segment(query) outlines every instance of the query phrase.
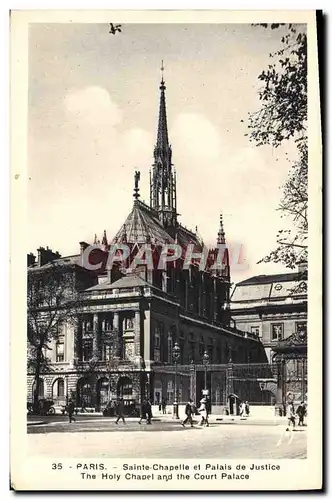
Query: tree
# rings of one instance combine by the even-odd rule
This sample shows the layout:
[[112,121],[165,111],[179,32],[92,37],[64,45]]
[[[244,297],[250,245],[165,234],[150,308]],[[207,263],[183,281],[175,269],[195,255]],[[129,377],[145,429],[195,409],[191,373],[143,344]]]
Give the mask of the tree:
[[[278,29],[282,26],[289,31],[281,38],[282,48],[275,53],[270,54],[271,62],[266,70],[262,71],[258,78],[264,85],[259,91],[261,106],[259,110],[249,114],[249,140],[259,146],[269,144],[276,148],[287,140],[293,139],[297,145],[298,153],[298,158],[290,170],[288,178],[283,187],[283,195],[278,208],[282,213],[282,217],[290,217],[294,225],[294,230],[283,229],[278,232],[277,239],[277,248],[259,262],[273,262],[282,263],[290,268],[294,268],[299,261],[305,261],[307,257],[307,238],[308,226],[307,215],[308,197],[307,193],[308,177],[307,120],[307,36],[301,26],[278,24],[272,24],[270,29]],[[263,28],[268,28],[268,24],[262,24]]]
[[51,349],[51,342],[58,338],[63,324],[68,323],[76,324],[81,305],[80,293],[76,290],[76,278],[74,270],[62,264],[52,262],[42,268],[32,268],[28,270],[27,295],[27,319],[28,325],[27,329],[28,351],[28,369],[34,373],[34,386],[33,401],[34,409],[38,409],[39,402],[40,374],[52,369],[48,354]]
[[299,153],[299,157],[298,161],[294,163],[289,173],[288,178],[283,187],[283,195],[278,208],[282,213],[282,217],[290,217],[294,225],[294,229],[283,229],[278,231],[277,238],[277,248],[271,251],[269,255],[258,262],[270,262],[281,263],[290,268],[294,268],[297,263],[307,261],[308,254],[307,245],[308,221],[307,217],[308,201],[308,171],[307,167],[308,161],[308,156],[307,143],[304,142],[298,145]]
[[[293,137],[296,141],[306,140],[307,118],[307,38],[306,33],[289,23],[288,28],[289,32],[281,38],[282,48],[275,53],[270,54],[271,62],[267,70],[263,70],[258,78],[264,85],[259,91],[259,98],[262,103],[260,109],[255,112],[249,114],[250,140],[255,142],[259,145],[270,144],[277,148],[283,141]],[[272,24],[270,28],[275,29],[286,25]],[[260,25],[266,27],[269,25]]]

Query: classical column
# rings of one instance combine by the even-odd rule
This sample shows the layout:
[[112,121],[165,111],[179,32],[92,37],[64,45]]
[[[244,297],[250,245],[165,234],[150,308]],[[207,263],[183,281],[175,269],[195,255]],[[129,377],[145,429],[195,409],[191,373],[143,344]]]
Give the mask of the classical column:
[[134,333],[134,355],[138,357],[139,355],[140,357],[140,312],[138,309],[135,313]]
[[120,327],[119,329],[120,323],[119,312],[115,312],[113,318],[113,329],[115,333],[115,345],[116,351],[115,355],[118,357],[122,356],[121,355],[121,351],[120,332]]
[[93,315],[93,355],[95,358],[99,358],[99,324],[98,315],[99,314],[95,313]]

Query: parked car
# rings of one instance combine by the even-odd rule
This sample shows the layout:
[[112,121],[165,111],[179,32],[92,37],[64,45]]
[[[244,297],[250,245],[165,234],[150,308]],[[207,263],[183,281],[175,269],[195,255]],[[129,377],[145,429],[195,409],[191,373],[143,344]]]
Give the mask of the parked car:
[[[128,417],[139,417],[140,415],[140,407],[135,400],[124,400],[124,415]],[[103,411],[103,416],[115,416],[116,414],[116,400],[110,400]]]
[[29,402],[27,404],[27,413],[31,415],[31,414],[46,415],[50,415],[55,414],[54,401],[49,399],[39,399],[37,408],[35,408],[33,403]]

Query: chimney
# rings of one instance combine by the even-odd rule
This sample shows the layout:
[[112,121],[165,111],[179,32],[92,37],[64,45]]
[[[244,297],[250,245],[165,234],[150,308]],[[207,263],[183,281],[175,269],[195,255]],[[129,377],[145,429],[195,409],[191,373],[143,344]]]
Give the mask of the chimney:
[[52,261],[61,257],[61,256],[58,251],[54,253],[47,245],[46,249],[42,247],[38,248],[37,253],[38,251],[38,266],[40,267]]
[[45,263],[44,261],[45,249],[42,247],[41,247],[37,249],[38,255],[38,266],[40,267]]
[[36,258],[34,254],[33,253],[29,253],[28,255],[27,253],[27,266],[29,267],[34,265],[36,260]]

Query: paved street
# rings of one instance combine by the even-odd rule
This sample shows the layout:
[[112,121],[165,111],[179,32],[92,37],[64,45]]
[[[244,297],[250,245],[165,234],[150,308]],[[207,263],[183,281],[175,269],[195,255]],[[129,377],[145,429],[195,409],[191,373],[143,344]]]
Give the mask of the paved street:
[[210,427],[204,428],[198,426],[182,428],[178,421],[154,421],[152,425],[138,425],[137,420],[116,425],[113,420],[92,417],[79,417],[78,422],[70,424],[63,419],[52,419],[46,424],[28,426],[28,433],[29,452],[34,455],[39,455],[48,457],[95,458],[249,458],[306,458],[306,428],[298,428],[293,432],[285,432],[285,425],[239,425],[235,423],[212,423]]

